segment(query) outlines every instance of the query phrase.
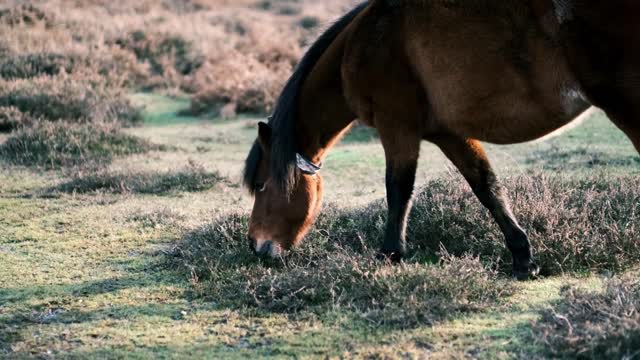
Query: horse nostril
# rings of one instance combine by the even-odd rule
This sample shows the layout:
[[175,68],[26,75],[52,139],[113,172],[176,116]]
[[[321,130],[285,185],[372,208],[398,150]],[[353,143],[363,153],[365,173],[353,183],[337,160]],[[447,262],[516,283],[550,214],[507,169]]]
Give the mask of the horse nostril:
[[272,246],[273,246],[271,241],[267,241],[262,247],[259,251],[261,255],[271,255],[272,251]]

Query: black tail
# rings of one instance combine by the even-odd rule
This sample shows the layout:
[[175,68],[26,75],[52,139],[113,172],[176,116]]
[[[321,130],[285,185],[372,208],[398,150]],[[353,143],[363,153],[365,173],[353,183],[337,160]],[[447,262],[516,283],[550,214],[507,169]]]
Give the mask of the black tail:
[[[269,123],[273,131],[271,147],[271,164],[270,169],[273,180],[288,194],[294,187],[297,177],[297,173],[295,164],[297,148],[297,140],[295,136],[295,124],[297,116],[297,108],[298,98],[307,77],[321,57],[334,41],[364,8],[368,5],[368,1],[361,4],[342,17],[323,33],[304,55],[286,84],[277,102],[273,116]],[[244,177],[244,183],[250,190],[253,184],[257,165],[261,157],[261,147],[255,143],[247,159]]]

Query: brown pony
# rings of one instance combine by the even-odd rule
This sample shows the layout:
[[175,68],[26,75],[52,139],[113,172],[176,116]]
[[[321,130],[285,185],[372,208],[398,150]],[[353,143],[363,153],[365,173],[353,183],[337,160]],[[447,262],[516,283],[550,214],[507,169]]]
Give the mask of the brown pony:
[[256,198],[249,226],[250,247],[258,254],[277,256],[300,242],[313,223],[321,205],[323,185],[319,172],[323,157],[357,119],[377,129],[385,151],[388,218],[381,254],[397,262],[404,254],[406,221],[410,209],[421,140],[434,142],[460,170],[481,202],[488,208],[503,232],[513,257],[513,275],[522,280],[538,274],[527,236],[516,220],[479,141],[501,144],[524,142],[539,138],[567,124],[592,105],[602,108],[640,151],[640,53],[636,44],[640,44],[640,0],[373,0],[355,8],[329,28],[307,52],[283,90],[269,124],[260,123],[259,135],[247,159],[244,182]]

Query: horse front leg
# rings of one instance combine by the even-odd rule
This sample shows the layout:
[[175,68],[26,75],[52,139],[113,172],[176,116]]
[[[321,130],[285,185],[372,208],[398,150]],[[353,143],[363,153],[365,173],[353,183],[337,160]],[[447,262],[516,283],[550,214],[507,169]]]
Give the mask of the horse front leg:
[[410,212],[420,148],[421,139],[417,136],[418,132],[401,132],[396,129],[390,132],[386,132],[379,129],[382,143],[384,147],[386,160],[386,183],[388,210],[388,216],[384,240],[380,253],[380,257],[395,262],[399,262],[405,254],[406,246],[406,229],[408,216]]
[[430,140],[440,147],[445,154],[461,172],[482,204],[489,210],[504,234],[507,246],[512,253],[513,263],[513,276],[520,280],[526,280],[539,274],[539,267],[533,261],[530,243],[526,234],[520,226],[512,212],[510,205],[493,171],[482,146],[478,140],[464,139],[453,136],[443,136]]

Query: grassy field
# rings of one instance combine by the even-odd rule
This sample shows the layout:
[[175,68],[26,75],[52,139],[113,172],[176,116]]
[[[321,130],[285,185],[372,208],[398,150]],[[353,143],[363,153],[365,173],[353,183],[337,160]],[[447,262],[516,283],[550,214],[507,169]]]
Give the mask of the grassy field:
[[[604,262],[551,271],[544,278],[519,284],[509,280],[495,257],[461,258],[413,244],[407,265],[395,267],[367,260],[376,246],[376,239],[368,238],[358,246],[348,229],[365,225],[348,219],[364,209],[375,212],[384,210],[384,156],[373,132],[361,128],[352,133],[326,158],[327,214],[307,243],[292,255],[291,264],[264,263],[250,256],[241,237],[252,202],[239,185],[243,161],[256,132],[256,118],[223,120],[177,115],[190,105],[187,100],[150,94],[133,95],[133,104],[146,106],[144,126],[124,130],[164,147],[146,154],[119,157],[99,173],[75,174],[65,171],[23,167],[2,162],[0,174],[0,357],[76,358],[254,358],[264,356],[287,358],[421,358],[532,358],[553,355],[553,344],[544,333],[544,315],[559,309],[569,284],[588,293],[602,294],[610,276],[634,273],[633,254],[622,253],[620,265]],[[546,142],[503,147],[487,146],[494,164],[508,186],[517,208],[526,213],[528,196],[517,186],[528,179],[544,188],[546,182],[590,179],[595,184],[580,188],[562,187],[562,191],[584,200],[587,208],[595,196],[608,204],[608,192],[598,192],[599,180],[614,189],[637,186],[640,175],[640,158],[622,134],[599,112],[577,128]],[[471,196],[458,174],[433,145],[423,145],[417,188],[438,195],[437,184],[452,187],[452,198],[444,196],[434,213],[446,212],[449,208],[487,220],[486,211],[474,206],[467,210]],[[640,213],[630,213],[611,220],[618,230],[636,239],[640,231]],[[345,235],[332,245],[322,234],[324,230]],[[622,337],[638,344],[638,323]],[[422,230],[410,232],[410,241],[420,245]],[[443,237],[454,228],[444,226],[430,232]],[[484,242],[483,227],[468,240]],[[314,271],[331,267],[330,277],[317,276]],[[497,237],[495,226],[488,225],[487,237]],[[637,198],[624,201],[637,212]],[[382,306],[369,298],[379,296]]]

